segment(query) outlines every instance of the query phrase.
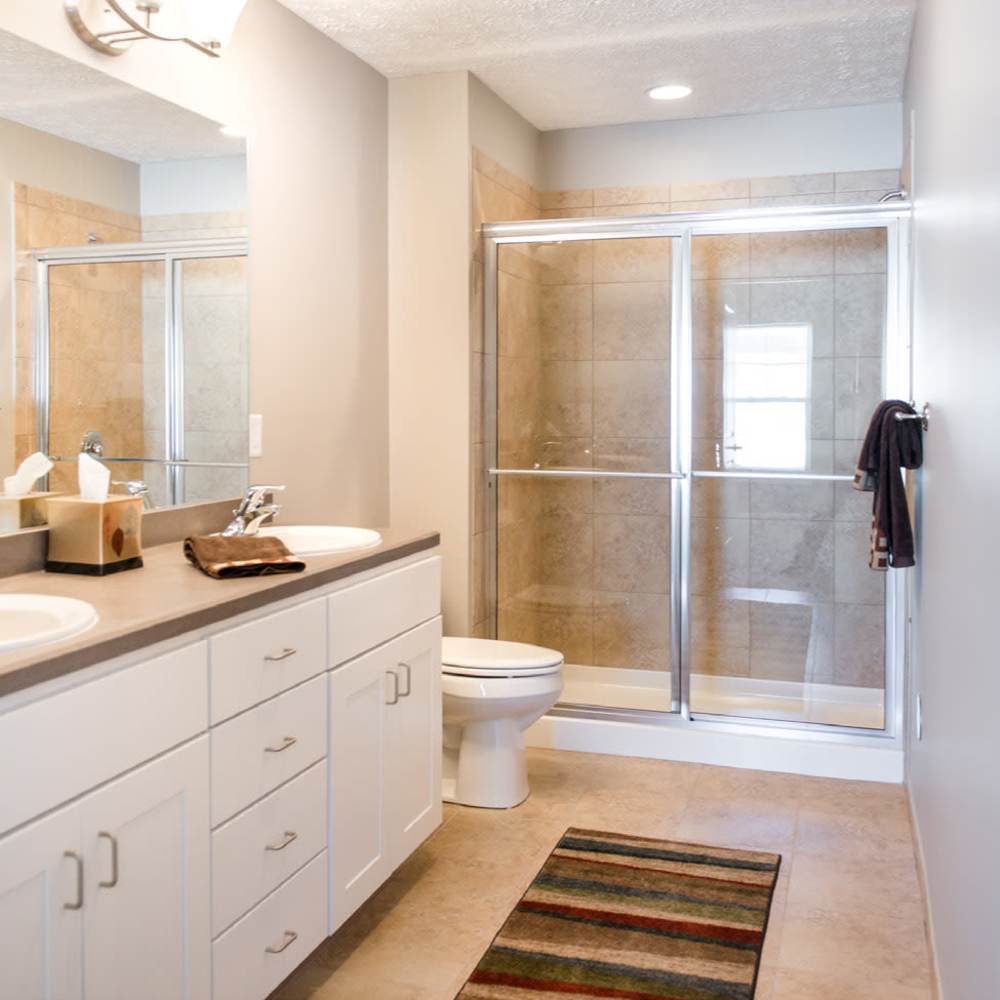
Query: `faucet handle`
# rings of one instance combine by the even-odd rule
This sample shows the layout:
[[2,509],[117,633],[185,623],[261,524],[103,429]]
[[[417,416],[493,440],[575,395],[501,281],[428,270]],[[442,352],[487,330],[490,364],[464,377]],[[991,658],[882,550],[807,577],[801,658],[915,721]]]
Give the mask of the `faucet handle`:
[[264,503],[265,497],[269,494],[286,490],[284,485],[265,485],[258,484],[248,486],[243,498],[237,511],[233,512],[239,514],[254,510]]

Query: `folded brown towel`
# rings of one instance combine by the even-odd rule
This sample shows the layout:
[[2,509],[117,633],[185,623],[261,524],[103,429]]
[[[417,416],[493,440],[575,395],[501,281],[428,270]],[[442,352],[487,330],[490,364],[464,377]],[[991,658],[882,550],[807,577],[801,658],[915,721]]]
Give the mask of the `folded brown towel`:
[[184,554],[189,561],[209,576],[220,579],[294,572],[302,572],[305,568],[305,562],[295,557],[279,539],[274,537],[210,535],[189,537],[184,540]]

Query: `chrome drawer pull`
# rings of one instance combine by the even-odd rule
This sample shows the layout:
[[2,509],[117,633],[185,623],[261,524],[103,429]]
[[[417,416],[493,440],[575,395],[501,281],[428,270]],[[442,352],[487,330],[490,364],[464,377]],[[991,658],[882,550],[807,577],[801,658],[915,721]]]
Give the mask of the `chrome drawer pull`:
[[275,844],[269,844],[265,845],[265,850],[278,852],[283,850],[297,839],[298,835],[293,831],[285,831],[282,840]]
[[296,654],[298,649],[291,647],[287,647],[278,653],[265,655],[264,659],[268,662],[279,662],[288,658]]
[[111,876],[110,880],[103,880],[98,882],[98,887],[109,888],[113,888],[118,884],[119,876],[118,851],[118,842],[115,836],[106,831],[100,831],[97,837],[109,840],[111,847]]
[[386,701],[386,705],[394,705],[398,703],[400,695],[399,682],[399,677],[397,673],[391,669],[387,669],[385,672],[387,676],[391,677],[393,681],[393,692],[391,700]]
[[64,851],[64,857],[71,859],[76,862],[76,899],[74,903],[64,903],[64,909],[69,910],[80,910],[83,905],[83,896],[84,892],[83,877],[83,861],[81,857],[77,852],[71,851]]
[[405,671],[405,677],[406,685],[405,690],[400,690],[400,696],[405,697],[409,696],[411,692],[411,669],[408,663],[399,662],[398,667]]
[[279,753],[286,750],[298,742],[297,738],[292,736],[287,736],[282,739],[281,745],[273,746],[265,746],[265,752],[272,753]]
[[279,954],[285,950],[296,940],[298,936],[296,932],[289,930],[284,930],[284,940],[282,944],[276,947],[272,946],[267,946],[264,951],[269,954]]

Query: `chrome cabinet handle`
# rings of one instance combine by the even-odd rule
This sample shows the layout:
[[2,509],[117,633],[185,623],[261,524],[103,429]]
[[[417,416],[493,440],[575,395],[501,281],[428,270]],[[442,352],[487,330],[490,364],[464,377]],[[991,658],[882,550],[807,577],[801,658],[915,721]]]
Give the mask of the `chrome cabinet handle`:
[[285,736],[280,744],[276,746],[265,746],[265,752],[272,753],[279,753],[286,750],[298,742],[297,738],[293,736]]
[[410,695],[411,691],[411,669],[408,663],[401,662],[397,664],[399,668],[405,671],[406,689],[399,692],[401,697],[406,697]]
[[269,954],[279,954],[285,950],[299,937],[295,931],[285,930],[283,943],[277,947],[269,946],[265,947],[265,952]]
[[84,890],[83,869],[83,859],[76,851],[64,851],[64,857],[73,860],[76,864],[76,898],[74,903],[64,903],[64,909],[69,910],[80,910],[83,905]]
[[277,852],[283,850],[297,839],[298,835],[293,831],[285,831],[282,840],[275,844],[269,844],[265,845],[265,850]]
[[279,662],[297,654],[297,649],[293,647],[284,647],[279,653],[269,654],[265,655],[264,659],[268,662]]
[[387,700],[386,705],[395,705],[399,700],[400,695],[399,684],[399,676],[394,670],[388,669],[385,672],[387,676],[391,677],[393,681],[393,691],[392,700]]
[[118,884],[119,878],[118,842],[116,837],[107,831],[100,831],[97,838],[107,839],[111,846],[111,876],[110,880],[102,880],[98,882],[98,887],[109,888],[113,888]]

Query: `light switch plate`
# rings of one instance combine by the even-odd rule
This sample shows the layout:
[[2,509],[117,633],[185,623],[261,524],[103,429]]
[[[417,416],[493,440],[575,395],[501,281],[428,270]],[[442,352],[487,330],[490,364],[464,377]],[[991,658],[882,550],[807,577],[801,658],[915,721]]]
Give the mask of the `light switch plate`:
[[250,458],[260,458],[263,454],[263,415],[258,413],[251,413],[249,416],[248,439],[248,449]]

